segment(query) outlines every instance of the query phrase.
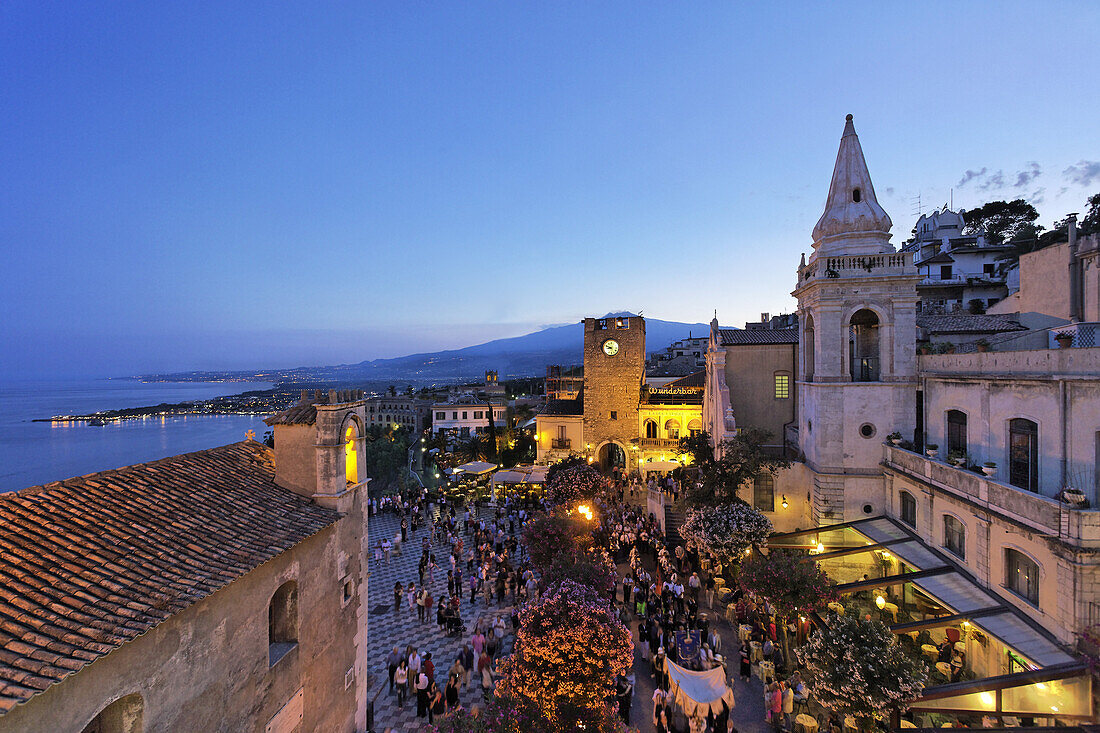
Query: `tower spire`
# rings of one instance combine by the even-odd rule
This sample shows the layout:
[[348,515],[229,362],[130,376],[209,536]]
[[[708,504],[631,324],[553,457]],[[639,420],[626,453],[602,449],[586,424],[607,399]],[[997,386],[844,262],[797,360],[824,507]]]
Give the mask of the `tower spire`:
[[813,230],[814,257],[820,255],[867,254],[893,251],[889,243],[892,221],[877,200],[861,146],[854,127],[853,116],[848,114],[846,120],[832,177],[825,209]]

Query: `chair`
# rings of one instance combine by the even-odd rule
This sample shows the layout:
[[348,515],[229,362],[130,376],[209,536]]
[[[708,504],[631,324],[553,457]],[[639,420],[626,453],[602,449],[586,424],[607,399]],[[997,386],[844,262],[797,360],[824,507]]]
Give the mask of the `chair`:
[[953,644],[959,641],[961,637],[958,628],[947,628],[945,631],[947,637]]

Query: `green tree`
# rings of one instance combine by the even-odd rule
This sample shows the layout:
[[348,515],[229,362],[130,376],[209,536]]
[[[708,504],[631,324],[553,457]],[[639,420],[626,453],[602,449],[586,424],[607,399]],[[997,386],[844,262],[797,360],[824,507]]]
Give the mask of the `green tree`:
[[1089,207],[1079,224],[1079,232],[1082,234],[1089,234],[1100,233],[1100,192],[1089,197],[1088,202]]
[[769,431],[758,428],[744,428],[734,437],[722,441],[719,446],[719,457],[700,466],[697,484],[689,484],[686,496],[693,505],[712,506],[725,503],[743,501],[737,496],[738,488],[765,473],[774,475],[791,465],[790,460],[765,448],[772,436]]
[[1011,201],[992,201],[974,209],[962,211],[965,232],[975,234],[984,231],[986,239],[990,244],[997,244],[1034,237],[1041,228],[1035,224],[1039,215],[1035,207],[1021,198]]
[[738,582],[745,591],[758,594],[767,600],[774,610],[782,628],[785,659],[790,659],[787,625],[793,617],[822,609],[830,602],[837,600],[838,595],[835,584],[811,557],[798,552],[774,549],[766,555],[756,552],[742,562]]
[[691,455],[693,463],[698,469],[714,461],[714,452],[710,434],[706,431],[700,431],[693,434],[685,435],[679,439],[678,448],[679,453]]

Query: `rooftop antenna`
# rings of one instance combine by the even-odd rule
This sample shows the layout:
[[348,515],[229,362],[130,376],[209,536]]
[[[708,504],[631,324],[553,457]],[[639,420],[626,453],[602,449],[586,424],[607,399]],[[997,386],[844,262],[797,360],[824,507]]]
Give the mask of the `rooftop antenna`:
[[950,208],[953,212],[954,209],[953,204],[953,188],[954,187],[950,188]]
[[918,217],[922,215],[922,204],[921,195],[919,191],[917,195],[911,199],[911,203],[915,210],[914,214]]

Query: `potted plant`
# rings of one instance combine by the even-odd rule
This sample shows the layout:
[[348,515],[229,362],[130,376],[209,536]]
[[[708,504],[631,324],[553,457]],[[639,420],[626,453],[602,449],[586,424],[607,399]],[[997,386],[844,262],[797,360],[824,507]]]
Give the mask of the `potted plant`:
[[963,451],[956,450],[950,451],[947,458],[948,462],[955,466],[961,466],[965,464],[966,460],[966,455]]
[[887,436],[887,440],[895,446],[899,446],[902,442],[903,439],[901,433],[897,431],[894,431]]
[[997,464],[992,461],[986,461],[983,465],[982,472],[987,476],[993,477],[996,473]]
[[935,458],[938,454],[938,445],[933,443],[925,443],[925,449],[926,455],[931,458]]
[[989,341],[983,338],[975,342],[976,347],[978,352],[983,353],[989,352],[991,345]]
[[1088,499],[1081,490],[1073,487],[1065,487],[1058,497],[1066,504],[1079,508],[1085,508],[1088,504]]
[[917,346],[917,352],[922,355],[927,355],[932,353],[932,348],[930,344],[926,343],[922,343]]
[[1067,332],[1059,332],[1054,337],[1060,349],[1071,348],[1074,340],[1074,334]]

